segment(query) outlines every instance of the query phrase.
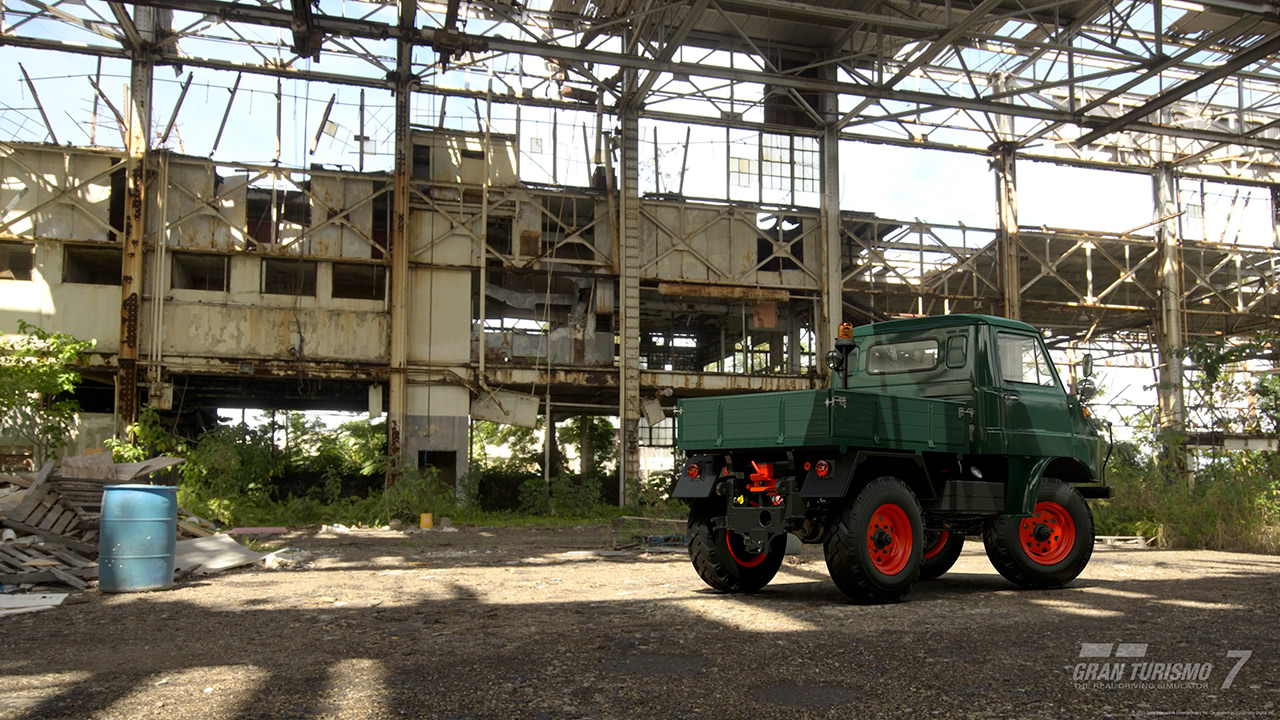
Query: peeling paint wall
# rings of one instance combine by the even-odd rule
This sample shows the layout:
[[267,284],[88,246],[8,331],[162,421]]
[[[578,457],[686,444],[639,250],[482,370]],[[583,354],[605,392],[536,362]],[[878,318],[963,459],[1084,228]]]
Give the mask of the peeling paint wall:
[[[332,298],[332,263],[318,263],[316,297],[265,294],[259,291],[261,260],[260,256],[231,256],[229,292],[222,292],[168,288],[172,266],[166,263],[159,282],[166,290],[161,346],[164,355],[253,359],[280,358],[381,363],[389,361],[388,317],[384,300]],[[151,300],[146,301],[142,315],[142,352],[151,351]]]
[[62,282],[64,259],[64,245],[59,242],[36,242],[32,281],[0,280],[0,332],[10,333],[15,331],[19,319],[46,329],[70,334],[81,339],[97,339],[96,352],[116,353],[119,348],[121,293],[119,285],[97,285]]

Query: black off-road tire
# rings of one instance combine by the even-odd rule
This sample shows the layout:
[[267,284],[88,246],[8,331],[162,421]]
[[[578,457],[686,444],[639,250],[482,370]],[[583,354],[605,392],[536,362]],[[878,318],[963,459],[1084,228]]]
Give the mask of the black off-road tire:
[[1067,512],[1073,525],[1071,548],[1061,560],[1047,565],[1034,560],[1020,533],[1024,524],[1033,529],[1039,516],[1033,513],[1030,519],[1002,518],[989,523],[984,534],[984,542],[987,554],[995,569],[1008,580],[1024,588],[1044,589],[1061,587],[1075,579],[1083,570],[1090,560],[1094,544],[1094,526],[1091,511],[1086,500],[1075,488],[1054,478],[1045,477],[1041,481],[1037,498],[1038,511],[1045,503],[1053,503]]
[[762,589],[775,577],[784,559],[786,544],[786,535],[781,535],[773,540],[767,554],[750,566],[745,566],[736,559],[729,547],[729,530],[713,531],[711,520],[716,514],[723,514],[723,499],[713,497],[695,502],[691,509],[688,523],[689,551],[694,568],[707,585],[718,591],[732,593],[751,593]]
[[[930,580],[939,578],[951,569],[960,556],[965,540],[964,536],[951,531],[943,531],[948,534],[941,549],[931,557],[922,557],[922,563],[920,575],[920,580]],[[924,549],[924,555],[928,554],[930,546],[926,545]],[[926,532],[926,538],[931,538],[930,534]]]
[[[825,544],[825,553],[828,569],[837,588],[855,602],[868,604],[900,601],[910,592],[920,574],[924,534],[921,507],[915,495],[906,483],[894,477],[886,476],[871,481],[844,504],[828,533]],[[889,574],[881,571],[873,560],[868,544],[868,529],[874,531],[884,519],[876,517],[876,511],[886,504],[896,505],[901,511],[911,534],[910,542],[903,552],[905,561],[901,568]],[[906,534],[899,532],[897,541],[901,542]]]

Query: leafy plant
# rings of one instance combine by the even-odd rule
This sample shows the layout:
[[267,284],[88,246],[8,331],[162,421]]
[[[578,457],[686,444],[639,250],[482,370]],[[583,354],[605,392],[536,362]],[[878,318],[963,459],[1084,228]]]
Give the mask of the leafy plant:
[[47,331],[19,320],[17,335],[0,337],[0,435],[17,438],[30,444],[36,466],[55,456],[68,444],[80,405],[75,400],[66,396],[79,384],[81,377],[75,366],[83,363],[85,356],[97,342],[93,340],[79,340],[67,334]]

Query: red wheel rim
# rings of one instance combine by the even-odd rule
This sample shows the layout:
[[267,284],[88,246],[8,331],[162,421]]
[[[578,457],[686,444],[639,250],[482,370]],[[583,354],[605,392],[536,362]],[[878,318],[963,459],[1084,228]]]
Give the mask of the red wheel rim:
[[735,537],[731,530],[726,529],[726,545],[732,558],[739,566],[749,568],[757,566],[766,559],[767,553],[754,554],[748,553],[743,548],[741,559],[734,549],[734,543]]
[[941,553],[948,541],[950,535],[949,530],[942,530],[936,541],[931,545],[925,548],[923,556],[925,559],[929,559]]
[[1019,537],[1020,545],[1030,560],[1041,565],[1054,565],[1064,560],[1074,547],[1076,536],[1074,522],[1069,512],[1061,505],[1055,502],[1048,501],[1037,503],[1032,517],[1021,519],[1019,529]]
[[906,567],[913,548],[913,534],[910,522],[906,513],[900,506],[892,503],[885,503],[875,510],[867,527],[867,548],[872,563],[877,570],[885,575],[896,575]]

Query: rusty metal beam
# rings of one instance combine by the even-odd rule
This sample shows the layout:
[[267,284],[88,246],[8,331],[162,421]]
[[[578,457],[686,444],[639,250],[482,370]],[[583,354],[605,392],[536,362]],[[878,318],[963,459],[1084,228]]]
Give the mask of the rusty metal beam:
[[126,185],[124,231],[121,237],[122,245],[121,303],[118,363],[116,416],[118,421],[117,432],[122,438],[136,418],[138,409],[138,364],[140,340],[140,319],[145,251],[144,240],[146,232],[147,162],[150,138],[153,70],[149,55],[140,52],[132,62],[128,114],[125,120],[128,131],[126,147]]
[[45,125],[53,144],[58,144],[58,139],[44,109],[32,80],[21,63],[18,65],[25,82],[32,95],[33,100]]
[[1136,108],[1118,117],[1106,122],[1096,129],[1081,136],[1074,144],[1078,147],[1083,147],[1109,134],[1125,129],[1133,123],[1171,104],[1192,93],[1266,58],[1280,50],[1280,33],[1275,33],[1195,78],[1183,81],[1160,93]]
[[714,284],[704,284],[661,282],[658,286],[659,295],[668,296],[718,299],[745,301],[771,301],[784,302],[790,300],[790,294],[787,290]]

